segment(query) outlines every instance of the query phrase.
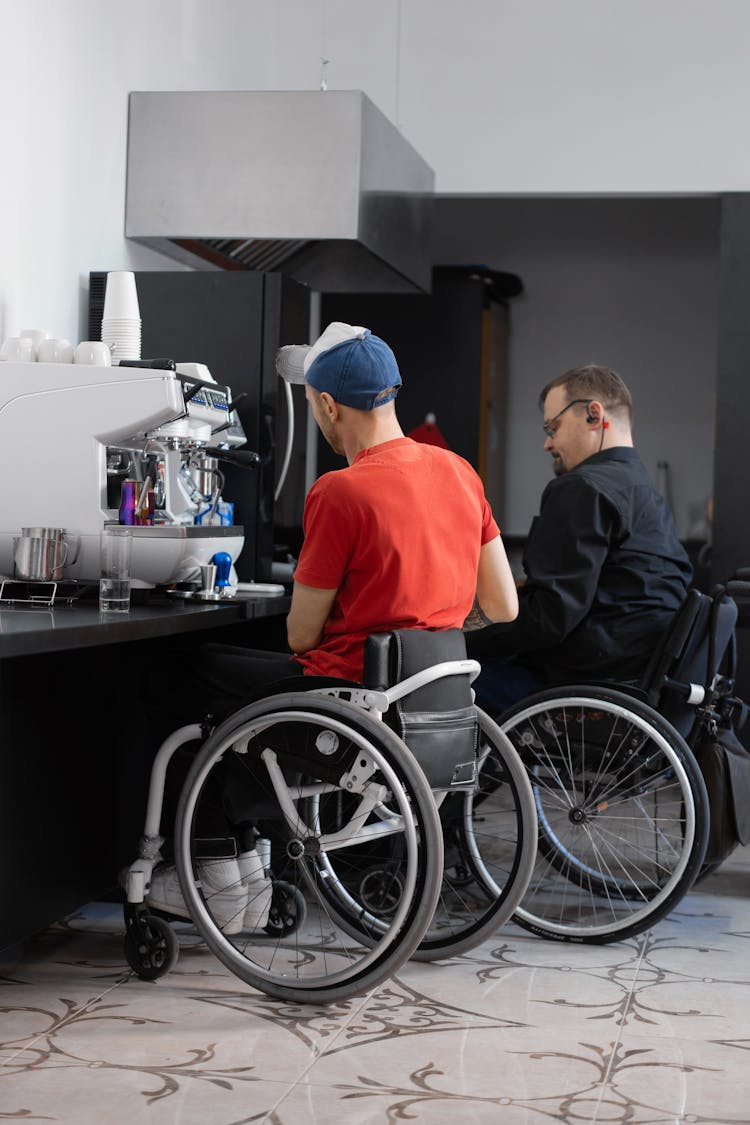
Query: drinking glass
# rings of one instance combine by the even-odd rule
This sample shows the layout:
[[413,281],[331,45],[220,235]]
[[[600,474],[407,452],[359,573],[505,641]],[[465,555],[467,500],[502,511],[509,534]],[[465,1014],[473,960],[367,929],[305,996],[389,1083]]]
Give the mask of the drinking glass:
[[104,528],[101,533],[100,541],[101,549],[101,573],[99,595],[99,609],[103,612],[128,612],[130,607],[132,541],[129,527],[119,525],[113,525]]

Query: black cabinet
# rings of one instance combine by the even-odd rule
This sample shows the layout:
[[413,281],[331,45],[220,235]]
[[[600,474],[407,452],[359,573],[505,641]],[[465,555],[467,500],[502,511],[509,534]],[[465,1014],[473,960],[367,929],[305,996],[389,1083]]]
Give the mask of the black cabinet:
[[[389,343],[396,355],[404,384],[398,398],[399,420],[406,433],[421,425],[432,414],[438,428],[452,450],[469,461],[478,470],[497,518],[503,520],[504,458],[507,386],[508,305],[494,275],[448,268],[434,270],[432,292],[425,295],[325,295],[322,301],[321,326],[335,320],[364,325]],[[319,472],[342,465],[322,442],[318,462]],[[508,285],[518,293],[521,284],[509,274]]]

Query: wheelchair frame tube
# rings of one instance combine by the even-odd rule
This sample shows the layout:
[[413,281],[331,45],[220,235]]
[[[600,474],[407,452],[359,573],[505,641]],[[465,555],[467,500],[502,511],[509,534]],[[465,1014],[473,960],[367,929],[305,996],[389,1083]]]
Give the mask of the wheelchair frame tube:
[[204,740],[204,729],[198,724],[192,724],[178,729],[168,736],[161,745],[154,760],[151,772],[144,833],[145,837],[155,837],[159,834],[163,804],[166,771],[173,754],[181,745],[194,740]]
[[427,668],[390,687],[384,691],[364,688],[356,689],[338,687],[313,689],[310,694],[325,695],[336,697],[345,692],[352,704],[361,706],[367,710],[385,713],[393,703],[434,681],[451,676],[468,675],[471,683],[475,680],[481,671],[481,665],[475,660],[466,659],[457,661],[446,661]]

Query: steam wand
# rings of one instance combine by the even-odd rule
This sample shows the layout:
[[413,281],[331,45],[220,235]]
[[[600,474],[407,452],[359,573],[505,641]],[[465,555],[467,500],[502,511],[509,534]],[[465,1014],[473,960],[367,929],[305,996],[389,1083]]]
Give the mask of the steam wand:
[[251,468],[257,466],[262,461],[260,456],[257,452],[238,450],[231,450],[214,447],[201,448],[201,452],[207,455],[234,465],[241,468]]

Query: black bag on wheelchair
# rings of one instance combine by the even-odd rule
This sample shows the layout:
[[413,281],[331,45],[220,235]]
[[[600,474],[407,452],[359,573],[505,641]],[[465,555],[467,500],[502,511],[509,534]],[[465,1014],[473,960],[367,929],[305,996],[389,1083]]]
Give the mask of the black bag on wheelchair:
[[[453,791],[473,788],[476,776],[478,741],[478,728],[468,673],[444,677],[418,689],[394,704],[384,718],[415,756],[432,789]],[[382,690],[438,663],[466,659],[465,639],[461,630],[430,631],[413,629],[368,636],[365,646],[365,685]]]
[[750,842],[750,755],[737,737],[736,731],[742,724],[747,713],[746,705],[732,694],[736,668],[735,626],[737,618],[737,606],[724,585],[718,585],[707,595],[691,588],[642,680],[648,702],[683,736],[694,755],[703,776],[708,796],[710,821],[708,845],[701,874],[719,865],[738,845]]
[[750,843],[750,754],[739,740],[731,725],[717,726],[714,734],[707,730],[697,741],[692,750],[702,773],[708,794],[710,817],[709,839],[703,867],[715,867],[729,856],[737,846]]

